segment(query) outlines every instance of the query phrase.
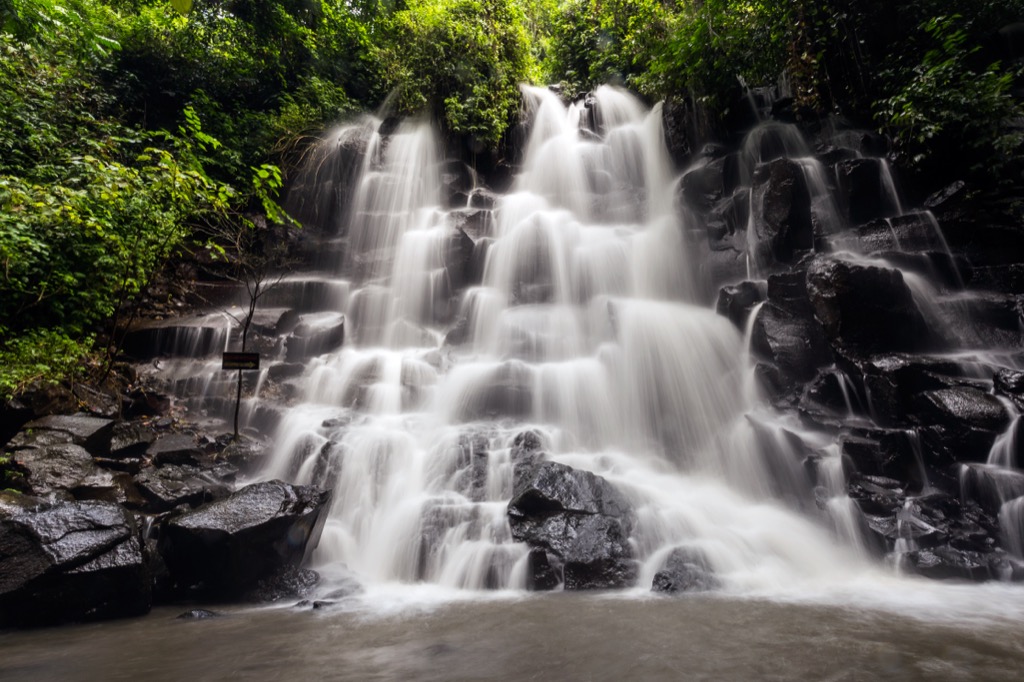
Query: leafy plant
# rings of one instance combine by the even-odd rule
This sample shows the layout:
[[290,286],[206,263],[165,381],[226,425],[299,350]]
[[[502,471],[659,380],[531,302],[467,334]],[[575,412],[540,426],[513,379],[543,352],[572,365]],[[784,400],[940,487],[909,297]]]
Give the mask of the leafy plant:
[[1,329],[5,341],[0,347],[0,400],[8,400],[25,387],[35,382],[54,383],[64,380],[75,380],[83,377],[85,364],[82,360],[90,355],[93,339],[90,335],[80,339],[72,339],[58,330],[46,329],[33,329],[14,337]]
[[519,83],[529,79],[533,64],[525,18],[519,6],[510,0],[410,0],[404,9],[393,14],[389,21],[387,39],[381,53],[388,81],[396,90],[398,107],[401,113],[432,112],[443,120],[451,131],[471,136],[483,146],[495,148],[517,113],[520,105]]
[[[1011,91],[1016,73],[1003,68],[1000,62],[994,61],[980,68],[975,66],[972,59],[982,48],[970,41],[961,15],[934,17],[920,27],[929,38],[932,46],[894,94],[877,102],[877,114],[897,141],[900,153],[913,165],[920,165],[932,159],[937,149],[952,148],[972,166],[975,173],[990,173],[997,178],[1005,166],[1017,158],[1024,139],[1024,131],[1010,123],[1024,114],[1024,110]],[[898,78],[900,74],[890,72],[888,76]]]

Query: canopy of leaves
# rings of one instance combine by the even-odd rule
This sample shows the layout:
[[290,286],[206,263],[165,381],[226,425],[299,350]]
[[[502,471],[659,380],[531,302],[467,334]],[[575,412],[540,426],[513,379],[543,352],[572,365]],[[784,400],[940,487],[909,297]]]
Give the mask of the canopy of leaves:
[[396,90],[398,111],[408,114],[427,110],[439,114],[450,131],[474,137],[487,147],[495,148],[520,108],[519,83],[530,80],[534,67],[529,34],[521,7],[511,0],[409,0],[405,8],[392,15],[387,25],[387,37],[381,54],[387,81]]

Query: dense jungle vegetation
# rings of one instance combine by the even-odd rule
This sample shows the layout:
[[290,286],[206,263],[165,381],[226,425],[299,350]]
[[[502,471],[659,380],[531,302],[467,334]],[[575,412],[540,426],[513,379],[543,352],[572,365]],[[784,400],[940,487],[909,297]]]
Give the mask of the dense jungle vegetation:
[[558,83],[572,96],[605,82],[625,85],[651,101],[671,97],[705,113],[712,133],[727,118],[741,81],[753,87],[786,83],[792,94],[792,115],[809,121],[833,112],[887,134],[904,169],[931,168],[937,181],[965,177],[976,183],[1021,185],[1020,61],[1024,0],[907,0],[796,0],[792,2],[695,0],[0,0],[0,394],[6,398],[31,381],[71,375],[104,365],[123,313],[173,253],[203,243],[226,223],[252,230],[256,213],[285,221],[275,202],[304,151],[324,127],[355,112],[386,107],[389,114],[427,114],[469,150],[501,155],[519,110],[519,82]]

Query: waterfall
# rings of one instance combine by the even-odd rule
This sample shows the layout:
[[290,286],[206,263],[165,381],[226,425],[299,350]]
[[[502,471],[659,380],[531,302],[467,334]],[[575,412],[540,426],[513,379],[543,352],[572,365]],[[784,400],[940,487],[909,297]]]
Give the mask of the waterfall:
[[[297,384],[302,389],[297,404],[285,409],[275,437],[276,449],[262,474],[334,489],[334,503],[315,560],[326,576],[344,568],[366,584],[416,581],[469,589],[525,587],[526,545],[513,542],[504,510],[512,493],[511,440],[528,427],[542,433],[551,460],[603,476],[631,500],[639,517],[631,540],[647,584],[669,550],[680,545],[700,548],[718,575],[734,589],[763,589],[803,575],[823,579],[850,571],[851,562],[825,527],[791,509],[810,498],[798,457],[781,436],[764,439],[772,431],[770,414],[751,421],[756,399],[750,391],[742,337],[727,320],[695,304],[701,287],[673,201],[673,176],[662,136],[660,106],[649,111],[625,91],[602,86],[586,105],[565,105],[547,89],[526,87],[523,94],[530,130],[520,171],[509,192],[499,197],[472,249],[452,227],[438,186],[438,145],[428,124],[411,122],[386,138],[369,142],[341,232],[348,235],[348,250],[334,269],[348,326],[345,346],[311,358]],[[461,244],[483,262],[479,280],[454,296],[452,250]],[[444,342],[453,325],[465,328],[463,343]],[[790,502],[775,501],[783,489]]]
[[[719,278],[705,265],[715,253],[735,252],[748,277],[766,276],[817,251],[843,266],[899,270],[925,325],[938,330],[961,368],[975,363],[978,379],[987,380],[1005,356],[980,350],[991,346],[969,322],[978,302],[965,288],[934,216],[926,212],[905,213],[886,161],[839,155],[878,177],[876,214],[853,226],[849,198],[793,125],[761,123],[729,158],[701,158],[685,173],[701,174],[691,187],[675,176],[666,150],[660,104],[649,109],[624,90],[604,86],[581,102],[566,104],[549,89],[523,86],[523,153],[507,191],[494,194],[467,171],[462,186],[450,187],[454,164],[445,160],[437,132],[424,120],[391,125],[369,116],[333,132],[302,175],[291,202],[320,233],[308,272],[293,273],[267,295],[260,316],[269,363],[242,408],[243,421],[271,435],[273,447],[257,476],[333,489],[333,503],[313,563],[329,583],[356,580],[368,588],[412,584],[464,590],[524,590],[530,585],[530,547],[514,539],[507,512],[517,472],[516,438],[530,430],[549,461],[603,477],[634,509],[628,541],[643,591],[677,548],[697,552],[726,591],[765,594],[845,584],[884,569],[868,557],[894,550],[893,560],[929,551],[938,530],[921,517],[929,495],[937,493],[922,453],[925,428],[897,429],[893,447],[911,450],[913,496],[882,476],[871,476],[870,495],[899,496],[898,511],[884,518],[880,503],[850,498],[851,468],[842,438],[880,437],[889,395],[844,358],[828,356],[810,371],[834,391],[835,412],[820,426],[802,412],[805,396],[793,395],[788,414],[772,407],[754,351],[759,315],[793,315],[762,292],[740,320],[707,309],[707,291],[736,279]],[[1007,548],[1020,554],[1021,498],[1005,473],[1019,449],[1016,420],[994,445],[988,463],[962,469],[962,501],[982,497],[1000,519]],[[226,412],[231,379],[209,359],[189,359],[160,370],[211,420]],[[765,169],[778,173],[804,211],[799,235],[783,233],[777,215],[773,233],[754,234],[769,219],[753,185],[770,185]],[[707,213],[679,205],[680,197],[717,173],[729,212],[712,231]],[[954,281],[946,287],[905,264],[909,249],[930,250],[952,262]],[[228,323],[220,316],[180,335],[207,356],[229,341]],[[715,232],[723,242],[708,249],[693,235]],[[998,495],[985,492],[1006,479]]]

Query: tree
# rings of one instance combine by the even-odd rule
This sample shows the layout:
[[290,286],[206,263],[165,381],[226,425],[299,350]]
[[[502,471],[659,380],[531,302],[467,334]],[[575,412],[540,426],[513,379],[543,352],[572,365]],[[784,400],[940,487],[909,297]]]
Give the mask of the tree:
[[[255,314],[263,297],[279,285],[293,264],[289,256],[288,229],[298,225],[277,204],[275,197],[282,184],[281,172],[276,166],[264,165],[253,169],[252,198],[263,211],[258,215],[236,215],[232,219],[213,224],[202,230],[208,239],[206,247],[211,249],[228,264],[226,275],[228,279],[235,282],[245,291],[246,299],[241,315],[229,314],[240,327],[240,352],[247,352],[249,334]],[[238,370],[233,418],[233,439],[239,439],[239,418],[242,393],[242,370]]]

